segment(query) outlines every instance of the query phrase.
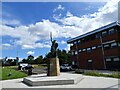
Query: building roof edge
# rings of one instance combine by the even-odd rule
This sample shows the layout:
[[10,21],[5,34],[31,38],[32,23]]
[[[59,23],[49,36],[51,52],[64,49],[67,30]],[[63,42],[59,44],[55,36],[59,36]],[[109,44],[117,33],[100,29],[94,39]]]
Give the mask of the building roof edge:
[[92,31],[88,32],[84,34],[71,39],[66,42],[69,43],[70,43],[76,40],[87,36],[93,34],[104,30],[111,27],[116,26],[120,26],[120,22],[116,21],[117,22],[114,22],[99,28]]

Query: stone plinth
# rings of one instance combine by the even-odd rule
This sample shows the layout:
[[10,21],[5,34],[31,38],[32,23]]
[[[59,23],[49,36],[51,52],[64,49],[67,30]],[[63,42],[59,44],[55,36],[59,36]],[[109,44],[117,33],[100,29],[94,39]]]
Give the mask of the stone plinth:
[[59,62],[59,58],[50,58],[49,61],[48,72],[47,76],[59,76],[60,74],[60,69]]
[[47,76],[46,74],[32,75],[24,78],[23,81],[25,84],[32,86],[42,86],[57,85],[63,85],[76,84],[82,80],[83,78],[83,76],[79,74],[74,74],[66,73],[62,73],[58,76]]

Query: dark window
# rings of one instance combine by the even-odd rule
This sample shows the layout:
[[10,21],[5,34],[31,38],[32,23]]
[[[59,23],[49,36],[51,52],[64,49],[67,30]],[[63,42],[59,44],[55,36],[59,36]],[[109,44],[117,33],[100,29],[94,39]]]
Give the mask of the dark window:
[[110,47],[110,45],[109,44],[105,44],[104,47],[105,49],[109,49]]
[[101,48],[102,46],[103,45],[98,45],[97,48]]
[[96,34],[96,38],[100,38],[101,37],[101,33],[97,33],[99,34]]
[[83,52],[87,50],[86,49],[82,49]]
[[96,46],[93,46],[92,48],[93,50],[96,49]]
[[91,36],[91,40],[93,40],[97,37],[94,35],[93,35]]
[[103,37],[107,35],[107,31],[103,31],[102,34]]
[[70,46],[73,46],[73,43],[71,43]]
[[120,42],[118,42],[118,46],[120,47]]
[[85,41],[89,41],[90,39],[90,37],[86,37],[85,40]]
[[74,51],[73,52],[72,50],[71,55],[74,55]]
[[77,41],[75,41],[74,44],[77,44]]
[[113,57],[113,61],[120,61],[120,58],[119,57],[115,57],[114,59]]
[[115,29],[113,28],[109,30],[109,34],[111,34],[115,33]]
[[111,60],[111,58],[106,58],[106,60],[105,58],[106,62],[110,62]]
[[75,51],[75,55],[79,54],[77,53],[79,52]]
[[91,52],[91,48],[87,48],[87,52]]
[[80,48],[79,52],[83,51],[81,50]]
[[119,33],[120,33],[120,29],[119,27],[115,30]]
[[81,43],[81,40],[78,40],[78,43]]
[[85,41],[84,37],[81,41],[83,44]]
[[111,43],[111,47],[117,47],[117,43],[115,42],[113,43]]
[[90,63],[94,60],[88,60],[89,64]]

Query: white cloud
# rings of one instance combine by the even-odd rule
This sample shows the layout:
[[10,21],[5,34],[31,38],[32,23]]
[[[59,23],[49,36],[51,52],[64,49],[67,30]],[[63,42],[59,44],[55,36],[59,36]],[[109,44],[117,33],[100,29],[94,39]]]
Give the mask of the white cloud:
[[70,51],[70,45],[68,43],[67,46],[65,49],[67,52]]
[[13,20],[9,19],[11,20],[5,19],[3,19],[2,22],[2,24],[13,25],[21,25],[21,22],[19,20],[11,19]]
[[28,51],[27,53],[28,55],[32,55],[36,52],[32,51]]
[[55,12],[58,10],[64,10],[65,9],[62,5],[58,5],[58,7],[57,7],[52,11]]
[[64,10],[64,6],[63,8],[62,5],[60,5],[56,8],[59,9]]
[[56,42],[59,44],[66,44],[66,41],[63,40],[61,41]]
[[4,7],[4,11],[3,9],[1,15],[2,16],[2,20],[0,22],[1,24],[5,24],[10,25],[17,26],[21,25],[21,22],[18,18],[18,17],[13,14],[9,12],[8,13],[6,8],[8,7]]
[[3,44],[0,45],[0,50],[5,49],[12,49],[13,47],[11,44],[7,43]]
[[62,44],[66,44],[66,42],[62,40],[61,43]]
[[7,43],[5,44],[1,44],[6,47],[10,47],[11,45]]
[[70,12],[68,10],[66,16],[69,17],[70,17],[74,15]]
[[[69,30],[67,28],[67,32],[70,36],[72,33],[72,37],[74,37],[87,32],[98,28],[102,26],[106,25],[110,23],[118,20],[117,14],[118,12],[118,0],[110,0],[103,6],[105,7],[99,8],[100,9],[96,12],[91,14],[85,15],[84,15],[80,17],[72,15],[69,15],[72,13],[68,12],[67,12],[66,16],[70,16],[68,17],[61,18],[57,17],[53,17],[56,18],[54,19],[62,23],[63,24],[65,25],[63,26],[69,28]],[[70,29],[74,31],[72,32],[73,31],[69,31]]]

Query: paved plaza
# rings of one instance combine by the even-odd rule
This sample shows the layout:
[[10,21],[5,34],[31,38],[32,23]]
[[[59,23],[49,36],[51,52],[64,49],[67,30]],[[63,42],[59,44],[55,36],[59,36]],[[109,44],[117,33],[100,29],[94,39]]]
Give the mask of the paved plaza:
[[[0,85],[2,82],[2,88],[109,88],[107,89],[112,88],[119,88],[117,87],[120,85],[120,79],[119,80],[115,78],[100,77],[91,76],[87,76],[83,75],[83,78],[79,83],[71,85],[57,85],[43,86],[29,86],[23,83],[23,78],[18,79],[6,80],[0,81]],[[66,75],[68,74],[68,78],[69,77],[69,73],[65,73],[67,74]],[[80,75],[79,73],[78,76]],[[118,82],[119,84],[118,86],[118,84]]]

